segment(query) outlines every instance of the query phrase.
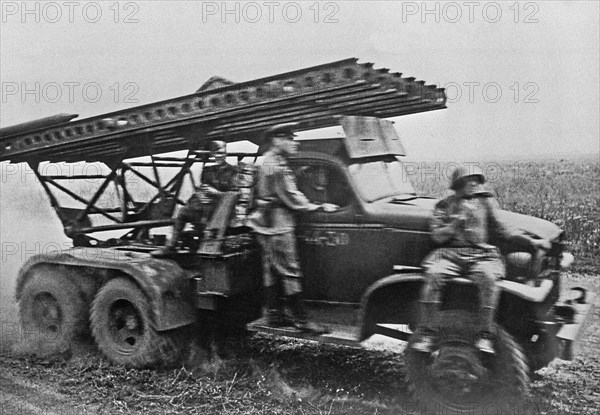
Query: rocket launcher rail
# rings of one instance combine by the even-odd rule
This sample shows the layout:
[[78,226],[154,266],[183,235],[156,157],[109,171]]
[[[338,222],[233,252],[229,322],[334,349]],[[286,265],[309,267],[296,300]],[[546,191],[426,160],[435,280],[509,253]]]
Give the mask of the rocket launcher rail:
[[275,124],[286,122],[299,122],[299,130],[313,129],[335,125],[340,115],[374,116],[384,118],[445,108],[446,98],[444,90],[398,73],[389,73],[388,69],[374,69],[371,63],[358,63],[356,57],[255,80],[225,86],[171,99],[79,120],[70,120],[74,116],[60,115],[0,129],[0,161],[27,162],[34,165],[42,161],[59,162],[90,161],[117,162],[124,159],[180,150],[192,150],[205,148],[208,141],[216,139],[231,141],[248,140],[258,144],[265,129]]

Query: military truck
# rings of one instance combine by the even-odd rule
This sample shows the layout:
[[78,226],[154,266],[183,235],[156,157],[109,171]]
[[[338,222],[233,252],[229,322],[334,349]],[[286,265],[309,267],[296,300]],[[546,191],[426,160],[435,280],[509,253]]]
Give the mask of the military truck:
[[[72,249],[34,256],[20,269],[16,291],[22,325],[53,340],[39,346],[66,345],[90,331],[100,351],[111,361],[133,368],[176,363],[189,343],[190,328],[207,331],[205,316],[254,331],[354,346],[375,334],[410,342],[419,328],[419,298],[424,279],[419,264],[432,248],[427,224],[436,200],[416,194],[402,159],[406,153],[392,121],[387,118],[446,108],[444,89],[351,59],[241,83],[212,83],[191,95],[80,120],[73,114],[63,114],[0,130],[0,160],[30,165],[73,244]],[[552,249],[546,252],[524,253],[506,243],[500,246],[509,266],[496,319],[499,336],[495,358],[483,358],[473,345],[477,296],[473,284],[457,277],[445,291],[440,321],[442,328],[436,352],[427,355],[406,349],[409,380],[425,411],[434,407],[461,412],[484,411],[494,397],[510,395],[513,403],[526,395],[529,372],[545,366],[556,357],[568,358],[590,304],[583,289],[568,303],[561,300],[561,272],[573,257],[564,251],[565,233],[551,222],[502,210],[503,219],[532,236],[552,240]],[[300,188],[312,201],[333,203],[341,207],[335,212],[311,212],[300,216],[297,232],[304,282],[305,304],[311,318],[332,328],[328,334],[318,336],[288,328],[269,328],[261,318],[261,261],[259,249],[243,219],[252,208],[253,165],[260,162],[261,150],[228,154],[239,163],[238,192],[220,200],[205,232],[186,231],[176,254],[168,259],[153,258],[149,253],[165,244],[173,217],[197,184],[198,168],[208,160],[208,142],[217,138],[230,143],[244,139],[260,146],[262,133],[270,126],[285,122],[298,122],[300,131],[339,125],[345,134],[301,141],[299,153],[290,160]],[[60,166],[83,161],[103,166],[96,175],[65,168],[70,174],[48,174],[47,162]],[[86,187],[67,186],[84,180]],[[64,205],[65,197],[78,205]],[[153,191],[139,192],[141,184]]]

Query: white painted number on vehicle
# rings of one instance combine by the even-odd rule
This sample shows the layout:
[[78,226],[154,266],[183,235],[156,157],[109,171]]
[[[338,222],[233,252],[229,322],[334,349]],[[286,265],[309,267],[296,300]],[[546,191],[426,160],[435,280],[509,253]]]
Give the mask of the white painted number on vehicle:
[[348,234],[343,232],[329,231],[322,230],[318,229],[314,229],[310,230],[306,230],[302,235],[301,238],[305,243],[310,245],[329,246],[335,246],[348,245],[350,241],[350,238]]

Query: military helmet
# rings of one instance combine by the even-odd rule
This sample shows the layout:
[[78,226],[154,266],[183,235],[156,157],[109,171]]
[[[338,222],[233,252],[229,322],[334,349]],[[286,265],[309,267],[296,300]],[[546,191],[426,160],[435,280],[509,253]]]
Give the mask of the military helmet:
[[450,183],[450,189],[457,190],[463,183],[465,178],[473,176],[477,176],[481,184],[485,183],[485,178],[482,170],[479,166],[475,165],[459,166],[452,173]]

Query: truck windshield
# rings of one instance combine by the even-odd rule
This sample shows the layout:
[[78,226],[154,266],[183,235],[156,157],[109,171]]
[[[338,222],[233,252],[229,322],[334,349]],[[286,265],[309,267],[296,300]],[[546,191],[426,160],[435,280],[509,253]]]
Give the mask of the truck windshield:
[[393,196],[417,195],[414,189],[403,164],[398,159],[388,159],[376,161],[356,163],[349,166],[349,170],[354,182],[358,188],[361,195],[365,201],[370,202]]

